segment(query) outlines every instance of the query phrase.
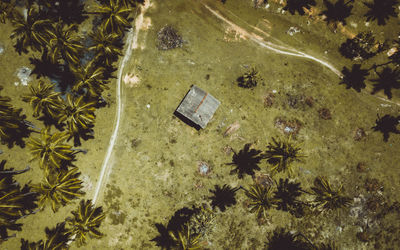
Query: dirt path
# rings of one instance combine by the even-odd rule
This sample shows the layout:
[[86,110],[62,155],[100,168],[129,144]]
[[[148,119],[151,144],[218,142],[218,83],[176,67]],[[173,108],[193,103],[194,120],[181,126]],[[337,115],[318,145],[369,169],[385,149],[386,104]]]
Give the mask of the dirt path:
[[[107,181],[109,175],[111,171],[113,163],[112,162],[112,153],[118,137],[118,131],[120,127],[120,123],[123,112],[124,104],[121,99],[122,89],[121,83],[122,79],[122,73],[125,67],[125,65],[129,60],[132,54],[133,49],[137,48],[138,38],[139,32],[144,25],[147,25],[143,21],[144,14],[151,5],[150,0],[146,0],[144,4],[140,8],[140,13],[135,19],[135,29],[133,28],[130,29],[127,35],[127,43],[125,51],[124,56],[119,67],[117,80],[116,87],[116,98],[117,102],[116,113],[116,119],[114,125],[113,131],[108,145],[107,152],[102,164],[100,174],[92,200],[92,204],[96,204],[98,197],[103,186]],[[107,176],[105,177],[106,172]]]
[[[222,14],[203,3],[204,7],[219,19],[230,26],[230,28],[237,32],[240,36],[250,40],[267,49],[279,54],[298,57],[311,60],[316,62],[326,67],[334,73],[341,78],[343,76],[341,72],[328,62],[305,53],[297,50],[289,46],[276,44],[269,41],[265,41],[262,37],[247,30],[241,27],[224,17]],[[254,30],[260,31],[263,35],[268,37],[272,39],[281,44],[284,44],[275,38],[272,37],[267,33],[251,25],[248,25]],[[375,95],[375,97],[383,101],[400,106],[400,103],[395,101],[389,100],[387,98]],[[362,91],[365,95],[370,93],[366,91]],[[234,17],[240,19],[240,18],[236,16]],[[240,21],[244,22],[243,20]]]

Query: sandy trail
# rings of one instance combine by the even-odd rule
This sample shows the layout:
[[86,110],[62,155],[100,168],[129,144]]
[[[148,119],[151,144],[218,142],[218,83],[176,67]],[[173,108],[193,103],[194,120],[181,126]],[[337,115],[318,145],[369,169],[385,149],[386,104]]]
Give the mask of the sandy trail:
[[[144,20],[143,17],[146,11],[151,5],[150,0],[146,0],[143,5],[140,6],[140,13],[135,19],[135,29],[131,28],[127,35],[127,43],[125,51],[124,56],[119,66],[117,81],[116,86],[116,98],[117,102],[116,111],[116,119],[114,125],[112,134],[108,145],[107,152],[102,164],[101,169],[100,175],[98,179],[95,191],[91,202],[95,205],[101,190],[104,184],[106,183],[113,164],[112,163],[112,153],[118,137],[118,131],[120,127],[120,123],[123,112],[124,105],[121,98],[122,92],[122,88],[121,84],[122,78],[122,73],[125,67],[125,65],[129,60],[132,54],[132,50],[138,47],[137,47],[139,31],[148,24],[142,21]],[[105,172],[109,172],[107,176],[105,176]]]
[[[252,29],[262,32],[261,33],[265,36],[272,40],[275,40],[278,44],[276,44],[269,41],[265,41],[262,37],[247,30],[239,26],[226,18],[221,14],[218,11],[214,10],[206,4],[203,3],[204,7],[220,20],[229,25],[231,29],[235,30],[240,36],[250,40],[267,49],[279,54],[298,57],[308,59],[316,62],[326,67],[334,73],[341,78],[343,77],[342,73],[331,64],[328,62],[305,53],[298,50],[292,47],[279,44],[284,44],[279,40],[272,37],[267,33],[263,31],[256,27],[249,25]],[[386,102],[400,106],[400,103],[393,101],[389,100],[386,98],[378,96],[373,96],[382,101]],[[369,94],[366,90],[361,92],[365,94]],[[243,22],[245,22],[238,17],[234,16]]]

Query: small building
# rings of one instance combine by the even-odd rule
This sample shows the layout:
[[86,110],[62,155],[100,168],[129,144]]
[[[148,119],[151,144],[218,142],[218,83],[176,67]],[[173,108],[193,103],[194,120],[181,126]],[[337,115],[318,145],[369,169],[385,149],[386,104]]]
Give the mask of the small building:
[[204,129],[213,116],[220,104],[220,102],[210,94],[196,86],[192,84],[191,88],[185,96],[179,105],[174,114],[189,125],[193,126],[197,129],[202,128]]

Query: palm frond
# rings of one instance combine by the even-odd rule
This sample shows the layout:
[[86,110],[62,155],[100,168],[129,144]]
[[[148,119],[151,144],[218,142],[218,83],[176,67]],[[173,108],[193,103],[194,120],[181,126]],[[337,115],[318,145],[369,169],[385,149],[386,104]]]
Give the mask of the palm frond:
[[67,218],[68,222],[71,227],[71,233],[76,235],[75,240],[78,246],[85,245],[88,237],[93,238],[100,238],[104,235],[98,230],[102,222],[105,218],[105,215],[103,211],[102,207],[94,207],[91,200],[84,200],[82,199],[77,210],[70,212],[73,214],[73,218]]
[[80,173],[77,168],[73,168],[66,172],[62,171],[54,177],[51,173],[47,173],[45,178],[43,182],[38,185],[33,186],[36,191],[40,194],[39,203],[40,207],[44,207],[46,203],[50,203],[52,208],[53,212],[56,212],[60,206],[64,206],[72,200],[80,197],[85,193],[81,190],[82,186],[82,181],[79,179]]
[[32,155],[31,161],[37,159],[39,160],[39,164],[40,168],[45,169],[46,172],[50,172],[50,170],[59,169],[63,168],[63,161],[72,161],[74,158],[74,153],[71,146],[64,143],[69,137],[69,134],[65,132],[57,132],[53,134],[49,134],[49,128],[41,129],[41,137],[37,138],[31,137],[28,146],[30,147],[30,151]]

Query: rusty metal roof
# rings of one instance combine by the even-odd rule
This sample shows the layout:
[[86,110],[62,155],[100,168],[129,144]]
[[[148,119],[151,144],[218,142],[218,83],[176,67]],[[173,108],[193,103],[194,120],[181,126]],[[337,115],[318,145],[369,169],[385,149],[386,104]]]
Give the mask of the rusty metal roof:
[[175,114],[176,113],[186,118],[196,125],[204,129],[213,116],[220,104],[220,102],[210,94],[201,89],[195,85],[192,85],[191,89],[188,92],[176,110]]

